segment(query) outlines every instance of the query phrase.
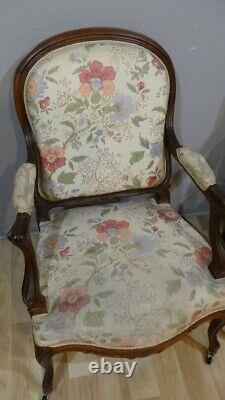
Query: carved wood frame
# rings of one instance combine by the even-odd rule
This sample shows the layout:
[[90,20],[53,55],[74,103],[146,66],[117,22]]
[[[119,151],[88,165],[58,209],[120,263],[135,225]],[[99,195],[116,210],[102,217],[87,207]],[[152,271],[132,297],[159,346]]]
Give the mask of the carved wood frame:
[[48,218],[48,211],[54,207],[73,207],[104,203],[105,202],[117,201],[120,197],[140,193],[155,193],[160,198],[168,198],[168,190],[171,173],[170,158],[169,152],[165,149],[166,165],[166,175],[162,183],[155,187],[143,189],[132,189],[114,193],[91,196],[77,197],[61,200],[52,201],[43,197],[38,188],[38,177],[40,173],[40,157],[39,152],[26,112],[24,101],[24,86],[27,75],[30,70],[37,61],[49,52],[63,46],[86,41],[102,40],[106,39],[134,43],[146,48],[156,54],[164,63],[168,71],[170,82],[170,90],[168,102],[168,107],[165,122],[167,126],[173,126],[173,120],[175,96],[176,87],[174,70],[172,62],[166,52],[159,44],[143,35],[128,31],[114,28],[90,28],[84,29],[76,30],[57,35],[41,43],[25,57],[19,65],[16,71],[14,81],[14,100],[19,120],[25,137],[27,148],[27,162],[36,164],[37,170],[37,177],[35,189],[35,205],[37,214],[37,218],[39,222]]
[[[174,132],[173,121],[176,86],[174,69],[171,59],[162,47],[153,40],[143,35],[126,30],[111,28],[89,28],[70,31],[54,36],[42,42],[23,59],[16,71],[14,81],[14,99],[19,121],[25,137],[27,149],[27,162],[36,164],[37,176],[34,193],[36,213],[38,222],[48,219],[49,210],[54,207],[62,207],[66,208],[106,203],[120,200],[123,196],[148,193],[154,195],[158,202],[169,201],[169,192],[171,172],[171,154],[177,159],[176,150],[180,145]],[[161,184],[155,187],[143,189],[134,189],[113,193],[84,197],[78,197],[62,200],[52,201],[43,197],[38,188],[38,177],[40,169],[40,155],[26,113],[23,94],[26,76],[34,64],[47,53],[62,46],[85,41],[101,40],[107,39],[133,43],[144,47],[156,54],[163,62],[168,70],[170,81],[170,90],[165,123],[165,145],[166,173],[165,178]],[[213,313],[199,320],[179,334],[173,338],[153,347],[136,349],[106,349],[89,345],[68,345],[52,347],[40,347],[35,344],[36,357],[39,362],[46,370],[45,378],[43,384],[44,393],[49,393],[52,389],[53,368],[51,358],[54,354],[66,351],[78,351],[118,357],[125,357],[129,358],[142,357],[159,352],[171,345],[192,329],[209,319],[216,318],[220,321],[225,321],[225,310]],[[46,312],[46,305],[45,300],[40,291],[37,265],[35,253],[29,235],[30,216],[25,213],[17,214],[17,219],[8,236],[13,243],[22,250],[25,258],[25,272],[23,286],[23,299],[31,316]],[[209,269],[215,278],[225,277],[225,247],[221,227],[221,220],[225,218],[225,194],[216,184],[202,192],[210,202],[210,236],[213,253],[213,259]]]

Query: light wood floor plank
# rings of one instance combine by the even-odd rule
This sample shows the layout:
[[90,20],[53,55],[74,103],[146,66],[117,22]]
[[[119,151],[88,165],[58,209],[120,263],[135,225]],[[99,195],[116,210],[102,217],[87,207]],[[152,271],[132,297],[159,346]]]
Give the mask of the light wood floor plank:
[[10,400],[19,399],[32,399],[36,400],[40,395],[41,387],[40,389],[40,384],[42,377],[42,371],[35,359],[31,328],[29,323],[24,323],[20,324],[12,324],[12,336],[11,359],[11,380],[12,384],[9,390]]
[[206,353],[201,350],[191,346],[191,343],[182,341],[176,344],[175,349],[181,372],[188,392],[190,396],[191,400],[197,400],[201,399],[208,400],[220,400],[218,393],[215,383],[212,377],[211,372],[217,362],[217,360],[210,366],[204,363],[204,354]]
[[177,357],[175,349],[176,345],[167,349],[158,355],[154,355],[154,367],[156,375],[158,382],[160,393],[160,399],[173,400],[192,400],[188,393],[183,376],[181,372],[180,366]]
[[150,356],[142,359],[137,359],[137,365],[134,372],[133,377],[128,379],[128,382],[130,394],[132,400],[141,399],[139,400],[151,399],[160,396],[160,392],[157,379],[155,372],[154,365],[154,356]]
[[0,309],[0,372],[0,398],[7,398],[8,387],[9,388],[11,384],[11,376],[10,372],[11,364],[11,333],[12,311],[11,296],[12,292],[11,283],[11,246],[9,242],[5,240],[0,240],[0,294],[1,298]]

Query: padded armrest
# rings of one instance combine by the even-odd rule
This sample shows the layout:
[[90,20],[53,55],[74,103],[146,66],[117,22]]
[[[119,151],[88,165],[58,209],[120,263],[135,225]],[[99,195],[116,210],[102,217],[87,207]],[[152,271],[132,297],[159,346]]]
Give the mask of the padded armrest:
[[177,157],[182,166],[184,167],[191,177],[196,183],[203,191],[207,190],[209,186],[216,184],[216,178],[213,171],[206,160],[202,155],[198,153],[193,151],[187,147],[180,147],[176,149]]
[[212,275],[216,279],[225,278],[225,249],[223,229],[222,225],[225,217],[225,193],[217,183],[216,185],[216,178],[211,168],[204,157],[186,147],[181,146],[175,134],[173,127],[166,127],[166,143],[170,152],[174,157],[178,161],[191,177],[201,190],[210,203],[210,212],[209,233],[210,243],[212,250],[212,260],[209,266],[209,269]]
[[31,214],[34,206],[34,190],[36,175],[36,166],[31,163],[23,163],[19,168],[16,173],[14,183],[13,199],[14,205],[18,213],[26,213]]

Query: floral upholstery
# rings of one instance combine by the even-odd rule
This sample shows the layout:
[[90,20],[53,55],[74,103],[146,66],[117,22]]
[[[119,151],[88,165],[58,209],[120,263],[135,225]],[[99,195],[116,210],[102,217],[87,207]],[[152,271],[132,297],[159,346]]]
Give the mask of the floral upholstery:
[[177,149],[177,158],[200,188],[202,190],[206,190],[210,185],[214,185],[216,182],[216,178],[213,171],[206,160],[202,155],[198,153],[193,151],[187,147],[182,147]]
[[101,206],[92,206],[68,210],[53,214],[50,221],[40,223],[40,238],[37,251],[42,292],[47,296],[48,314],[34,316],[32,320],[36,344],[47,346],[61,345],[70,343],[89,344],[107,348],[136,348],[152,346],[175,336],[199,319],[215,311],[225,309],[225,279],[214,280],[208,271],[207,267],[211,259],[211,249],[203,238],[167,204],[156,204],[154,200],[147,197],[139,198]]
[[114,192],[131,188],[154,186],[158,184],[164,179],[165,173],[164,146],[163,142],[165,117],[169,92],[169,77],[166,68],[157,56],[139,45],[117,41],[101,40],[100,41],[80,43],[62,47],[47,54],[33,66],[26,79],[24,97],[28,117],[41,153],[43,171],[40,183],[45,196],[52,199]]
[[18,213],[27,212],[25,213],[31,214],[34,206],[34,188],[36,176],[36,168],[34,164],[30,163],[23,163],[19,168],[15,176],[14,184],[13,199],[14,205]]

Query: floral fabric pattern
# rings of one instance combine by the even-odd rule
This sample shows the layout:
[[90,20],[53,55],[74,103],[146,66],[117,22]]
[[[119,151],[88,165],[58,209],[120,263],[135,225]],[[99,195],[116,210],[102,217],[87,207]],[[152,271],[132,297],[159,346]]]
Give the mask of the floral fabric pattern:
[[51,173],[53,173],[59,168],[65,165],[66,163],[66,159],[64,156],[65,152],[64,149],[59,146],[52,147],[48,146],[43,146],[42,150],[41,157],[43,168]]
[[117,203],[79,208],[59,212],[51,215],[51,221],[40,223],[40,238],[37,251],[41,288],[48,301],[48,314],[33,316],[34,335],[36,343],[42,346],[52,346],[69,343],[90,344],[107,348],[136,348],[152,346],[169,339],[175,336],[199,319],[216,311],[225,309],[225,279],[214,280],[207,268],[211,260],[211,249],[204,239],[167,204],[158,204],[147,196]]
[[186,147],[182,147],[177,149],[177,156],[180,162],[200,188],[202,191],[206,190],[210,185],[214,185],[216,182],[216,178],[213,171],[206,160],[201,154],[197,153]]
[[83,69],[79,75],[79,79],[82,85],[79,88],[81,95],[85,97],[90,95],[93,92],[97,92],[101,91],[105,96],[110,95],[114,92],[115,88],[114,84],[111,82],[115,79],[116,73],[112,66],[108,66],[103,67],[103,64],[96,60],[89,64],[88,69]]
[[17,211],[17,213],[21,213],[25,212],[31,215],[34,204],[34,188],[36,176],[36,168],[34,164],[30,163],[23,163],[19,168],[16,173],[14,182],[13,199],[14,205]]
[[60,48],[49,53],[36,63],[28,74],[25,84],[24,98],[28,117],[41,154],[43,172],[40,178],[39,185],[44,195],[51,199],[62,199],[77,196],[92,195],[157,185],[164,179],[165,173],[164,146],[164,125],[169,93],[169,78],[167,70],[161,60],[148,50],[135,44],[105,40],[91,42],[79,43]]

